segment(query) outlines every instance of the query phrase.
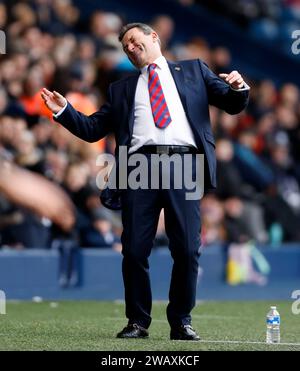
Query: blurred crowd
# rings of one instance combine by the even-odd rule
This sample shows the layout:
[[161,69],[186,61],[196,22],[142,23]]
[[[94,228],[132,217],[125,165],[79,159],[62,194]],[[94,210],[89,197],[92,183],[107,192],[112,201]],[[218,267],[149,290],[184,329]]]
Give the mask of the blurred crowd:
[[255,39],[266,44],[276,45],[276,49],[280,50],[290,56],[293,56],[290,47],[293,30],[300,30],[300,0],[239,0],[235,1],[227,0],[217,0],[213,1],[205,0],[178,0],[187,5],[197,3],[208,8],[213,11],[228,17],[245,30],[246,29],[249,35]]
[[[104,103],[109,83],[132,73],[133,69],[118,41],[118,31],[127,20],[115,13],[95,9],[88,20],[82,19],[80,10],[70,0],[0,1],[0,28],[6,32],[6,54],[0,56],[0,246],[19,249],[26,248],[50,248],[57,245],[57,241],[75,241],[80,247],[110,247],[119,251],[122,228],[120,213],[106,209],[101,205],[96,180],[99,168],[96,164],[96,156],[104,152],[113,153],[115,144],[112,136],[93,144],[81,141],[55,122],[42,101],[40,94],[42,88],[54,89],[65,95],[75,108],[87,114],[94,112]],[[202,241],[206,244],[233,242],[244,243],[251,241],[276,245],[300,240],[300,117],[300,88],[289,82],[277,88],[271,80],[256,81],[254,76],[244,76],[251,88],[250,104],[245,112],[233,117],[211,106],[211,119],[216,141],[216,150],[218,165],[218,190],[206,195],[202,201]],[[201,58],[217,73],[230,71],[235,68],[229,50],[222,46],[212,48],[200,35],[180,44],[173,39],[175,23],[168,15],[158,15],[148,21],[160,35],[164,55],[171,60]],[[156,247],[167,245],[162,212],[155,242]]]

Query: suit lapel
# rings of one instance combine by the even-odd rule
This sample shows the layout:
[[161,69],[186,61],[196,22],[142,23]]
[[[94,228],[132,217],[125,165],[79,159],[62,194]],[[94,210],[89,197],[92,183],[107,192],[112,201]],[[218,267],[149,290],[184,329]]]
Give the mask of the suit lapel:
[[133,76],[127,80],[126,89],[126,96],[128,104],[128,117],[129,117],[128,121],[130,138],[132,137],[134,120],[134,102],[135,94],[140,73],[137,73],[137,74]]
[[187,108],[186,99],[186,94],[184,76],[183,69],[181,65],[180,64],[168,61],[168,64],[172,75],[176,85],[182,104],[186,113],[188,112]]

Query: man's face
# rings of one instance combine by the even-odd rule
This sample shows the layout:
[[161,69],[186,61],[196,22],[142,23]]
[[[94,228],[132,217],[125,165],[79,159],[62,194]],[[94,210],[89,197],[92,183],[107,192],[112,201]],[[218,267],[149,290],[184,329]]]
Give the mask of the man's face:
[[122,45],[124,51],[127,55],[132,64],[138,68],[141,68],[146,65],[152,63],[156,56],[158,44],[158,38],[157,33],[153,32],[149,35],[145,35],[141,29],[137,28],[132,28],[126,32],[122,40]]

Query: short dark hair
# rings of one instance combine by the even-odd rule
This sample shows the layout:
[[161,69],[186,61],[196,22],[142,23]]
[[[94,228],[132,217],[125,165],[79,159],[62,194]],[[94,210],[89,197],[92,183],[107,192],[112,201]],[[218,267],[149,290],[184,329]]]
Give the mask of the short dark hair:
[[[141,30],[145,35],[149,35],[153,32],[155,32],[149,25],[142,23],[136,22],[134,23],[130,23],[123,26],[119,34],[119,41],[121,42],[126,32],[130,30],[130,29],[137,28]],[[159,41],[160,43],[160,40]]]

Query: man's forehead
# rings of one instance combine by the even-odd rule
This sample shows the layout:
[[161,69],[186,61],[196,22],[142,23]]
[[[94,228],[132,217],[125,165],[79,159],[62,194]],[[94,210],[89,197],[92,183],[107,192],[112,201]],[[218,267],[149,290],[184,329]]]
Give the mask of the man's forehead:
[[125,34],[122,40],[122,42],[126,42],[126,41],[130,40],[130,38],[137,35],[144,34],[143,31],[136,27],[133,28],[128,30]]

